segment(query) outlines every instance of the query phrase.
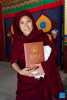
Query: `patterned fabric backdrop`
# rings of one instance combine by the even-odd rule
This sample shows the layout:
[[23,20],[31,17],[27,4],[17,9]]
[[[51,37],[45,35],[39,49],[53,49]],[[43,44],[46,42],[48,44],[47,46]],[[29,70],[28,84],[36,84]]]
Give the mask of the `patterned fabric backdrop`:
[[[35,21],[38,28],[38,29],[42,29],[48,36],[49,38],[54,44],[58,50],[59,52],[60,53],[60,49],[62,49],[58,47],[60,47],[59,44],[60,46],[59,39],[59,31],[60,33],[59,26],[59,16],[60,18],[59,11],[60,7],[55,7],[57,8],[52,9],[37,11],[39,12],[32,13],[33,16]],[[14,33],[13,34],[12,22],[14,17],[10,18],[12,17],[8,18],[4,18],[5,31],[6,45],[6,56],[7,58],[11,57],[11,51],[12,41],[12,37]],[[59,54],[59,62],[58,62],[61,66],[61,56],[62,54]],[[61,37],[60,40],[61,42]]]
[[[38,28],[38,29],[42,29],[48,36],[49,38],[54,44],[58,50],[59,52],[59,57],[58,55],[59,59],[59,65],[62,65],[62,29],[61,31],[62,27],[62,16],[63,6],[60,4],[63,3],[59,1],[61,0],[54,0],[52,1],[53,0],[45,0],[44,5],[43,6],[43,2],[44,0],[38,0],[40,1],[36,0],[32,0],[32,4],[28,5],[27,4],[27,8],[29,5],[29,9],[28,9],[31,13],[32,11],[32,14],[36,23],[36,24]],[[19,11],[18,9],[20,9],[20,10],[20,12],[22,7],[19,8],[13,10],[4,10],[3,12],[4,16],[4,20],[5,34],[6,51],[6,58],[10,58],[11,56],[12,38],[13,34],[14,34],[13,32],[12,23],[17,10]],[[34,7],[36,6],[34,2],[34,1],[38,3],[39,3],[38,7]],[[30,2],[30,0],[26,0],[25,2]],[[31,5],[34,4],[33,8],[31,8]],[[25,9],[24,7],[26,6],[24,6],[23,9]],[[42,3],[42,6],[39,5],[41,5]],[[49,1],[47,2],[45,1]],[[24,3],[23,1],[22,3]],[[58,4],[59,2],[59,6]],[[43,8],[44,7],[46,8]],[[48,8],[50,9],[47,9]],[[51,3],[50,2],[51,1]]]

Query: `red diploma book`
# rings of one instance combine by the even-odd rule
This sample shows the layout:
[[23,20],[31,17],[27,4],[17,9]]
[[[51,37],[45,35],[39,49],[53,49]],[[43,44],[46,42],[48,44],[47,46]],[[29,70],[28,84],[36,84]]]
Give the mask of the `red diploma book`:
[[31,43],[24,43],[24,49],[25,57],[26,67],[32,67],[30,68],[34,67],[38,67],[34,64],[40,63],[46,60],[44,58],[44,53],[43,42],[33,42]]

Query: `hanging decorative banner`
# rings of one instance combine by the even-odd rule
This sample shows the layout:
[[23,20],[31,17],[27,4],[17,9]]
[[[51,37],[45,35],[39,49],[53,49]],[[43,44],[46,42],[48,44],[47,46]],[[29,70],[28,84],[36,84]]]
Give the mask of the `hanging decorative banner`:
[[[35,21],[38,28],[38,29],[42,29],[44,33],[45,32],[48,36],[51,41],[52,41],[59,52],[59,65],[61,65],[62,55],[62,48],[61,46],[62,40],[61,36],[62,38],[62,33],[61,29],[62,23],[61,25],[62,19],[62,10],[63,12],[62,8],[63,0],[21,0],[23,1],[19,0],[14,0],[13,6],[12,4],[10,7],[10,3],[12,3],[12,0],[9,4],[9,7],[7,3],[7,5],[4,4],[6,3],[2,4],[3,8],[4,21],[5,35],[6,51],[6,57],[9,58],[11,57],[11,50],[13,38],[12,38],[14,33],[13,31],[12,24],[15,14],[20,11],[23,10],[27,9],[28,10],[32,13],[33,16]],[[21,7],[20,5],[21,3]],[[19,1],[21,2],[18,2]]]
[[[40,11],[45,9],[51,9],[51,8],[55,8],[55,7],[61,6],[63,4],[63,0],[33,0],[31,1],[31,0],[26,0],[26,1],[25,0],[22,0],[21,2],[14,3],[11,5],[11,3],[8,4],[7,2],[7,5],[4,4],[1,5],[3,6],[3,14],[4,14],[4,18],[8,18],[8,17],[14,17],[17,12],[21,11],[21,10],[25,10],[26,9],[29,10],[31,13],[37,12],[37,11]],[[11,2],[11,1],[10,2]]]
[[[32,13],[33,16],[35,21],[38,28],[38,29],[42,29],[44,33],[45,31],[51,41],[53,42],[57,49],[59,49],[58,46],[59,45],[58,42],[58,30],[59,30],[58,26],[59,22],[58,23],[59,19],[59,6],[58,8],[46,10],[43,10],[38,12]],[[12,38],[14,33],[13,30],[12,26],[13,28],[12,24],[13,20],[14,17],[10,18],[12,17],[8,18],[4,18],[5,31],[6,43],[7,48],[6,46],[7,51],[6,49],[7,53],[6,55],[8,55],[8,58],[11,54],[11,49],[13,38]]]

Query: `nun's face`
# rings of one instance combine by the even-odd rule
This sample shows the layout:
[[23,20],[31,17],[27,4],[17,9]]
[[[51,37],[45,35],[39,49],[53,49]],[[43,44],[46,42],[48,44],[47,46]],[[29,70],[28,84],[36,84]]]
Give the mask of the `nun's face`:
[[21,30],[23,34],[23,35],[28,36],[30,33],[31,35],[32,29],[33,31],[33,26],[32,19],[27,16],[23,16],[23,18],[22,16],[19,22],[19,25]]

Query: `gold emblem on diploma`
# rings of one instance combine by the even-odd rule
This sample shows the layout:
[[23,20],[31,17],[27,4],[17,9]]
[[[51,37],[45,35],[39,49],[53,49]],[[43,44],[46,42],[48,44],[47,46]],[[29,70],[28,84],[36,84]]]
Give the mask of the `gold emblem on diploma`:
[[39,49],[35,46],[34,46],[31,48],[32,52],[37,52],[38,50]]

